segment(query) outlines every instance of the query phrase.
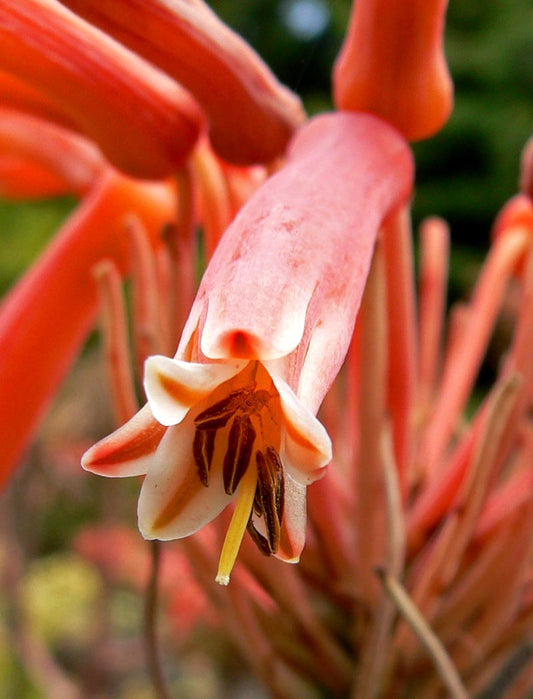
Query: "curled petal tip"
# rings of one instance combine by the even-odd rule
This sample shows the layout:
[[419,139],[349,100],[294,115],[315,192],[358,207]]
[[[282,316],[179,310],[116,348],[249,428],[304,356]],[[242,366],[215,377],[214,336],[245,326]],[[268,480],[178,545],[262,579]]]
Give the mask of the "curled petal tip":
[[311,411],[307,409],[283,380],[274,376],[273,380],[281,399],[282,410],[285,420],[285,440],[283,457],[286,466],[295,480],[303,484],[307,485],[323,477],[332,458],[332,442],[325,428]]
[[197,364],[173,359],[163,356],[150,356],[145,363],[145,373],[144,386],[154,417],[162,424],[168,426],[177,424],[181,422],[191,407],[196,404],[216,388],[219,384],[235,375],[245,365],[240,362],[234,362],[215,364]]
[[249,333],[241,330],[233,330],[220,336],[211,337],[209,333],[204,333],[202,337],[202,351],[205,356],[212,358],[219,358],[232,357],[244,359],[252,359],[257,358],[260,344],[257,337],[255,337]]
[[81,464],[84,469],[98,475],[113,477],[143,475],[147,472],[156,450],[164,435],[165,428],[154,419],[147,405],[142,410],[115,432],[93,445],[82,457]]

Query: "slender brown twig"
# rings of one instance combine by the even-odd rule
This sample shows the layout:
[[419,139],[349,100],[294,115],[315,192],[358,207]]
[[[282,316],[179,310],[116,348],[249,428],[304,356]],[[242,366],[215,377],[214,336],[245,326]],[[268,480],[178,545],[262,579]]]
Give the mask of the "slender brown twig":
[[433,661],[434,665],[440,676],[452,699],[469,699],[469,695],[464,686],[457,670],[442,643],[433,631],[404,588],[398,580],[381,568],[375,570],[386,591],[395,604],[397,608],[423,645]]
[[158,647],[157,629],[158,585],[160,565],[160,542],[155,540],[150,542],[151,558],[151,570],[145,597],[145,611],[144,620],[145,646],[148,672],[154,689],[155,696],[159,699],[170,699],[170,695],[167,688],[161,666]]

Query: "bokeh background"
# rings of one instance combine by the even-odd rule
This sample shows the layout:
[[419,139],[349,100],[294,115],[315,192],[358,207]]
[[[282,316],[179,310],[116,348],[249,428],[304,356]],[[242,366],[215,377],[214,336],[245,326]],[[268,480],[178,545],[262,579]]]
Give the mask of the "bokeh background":
[[[65,699],[82,696],[139,699],[152,696],[144,670],[142,650],[142,593],[149,551],[133,531],[138,484],[130,480],[106,481],[82,473],[78,457],[91,440],[107,433],[111,424],[105,377],[99,360],[96,333],[53,407],[37,440],[0,504],[0,697],[27,699],[50,696]],[[445,47],[456,89],[456,106],[448,125],[434,138],[416,145],[417,185],[413,207],[415,228],[424,216],[435,213],[450,222],[452,234],[450,301],[466,294],[489,244],[491,223],[501,206],[516,192],[521,149],[533,130],[533,2],[529,0],[450,0]],[[330,70],[340,46],[350,10],[349,0],[214,0],[210,3],[222,18],[254,46],[282,81],[301,95],[310,114],[330,108]],[[187,562],[178,556],[168,564],[168,583],[164,592],[162,630],[165,641],[165,666],[178,697],[262,696],[225,643],[224,629],[212,631],[204,623],[206,612],[201,593],[190,582]],[[71,199],[12,203],[0,198],[0,294],[4,293],[33,260],[76,203]]]

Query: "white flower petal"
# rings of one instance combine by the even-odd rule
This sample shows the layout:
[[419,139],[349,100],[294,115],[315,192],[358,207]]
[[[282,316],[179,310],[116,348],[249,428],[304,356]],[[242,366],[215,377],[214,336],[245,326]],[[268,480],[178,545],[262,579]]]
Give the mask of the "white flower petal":
[[203,364],[187,362],[159,355],[148,357],[145,364],[144,386],[148,400],[154,416],[161,424],[169,426],[177,424],[181,422],[191,407],[196,404],[215,389],[219,385],[233,377],[245,366],[247,362],[235,360],[218,363]]
[[281,398],[281,405],[285,420],[285,432],[281,455],[284,466],[291,475],[302,484],[307,485],[323,476],[325,472],[325,467],[332,459],[332,447],[330,438],[322,424],[302,403],[283,379],[273,374],[272,378]]
[[126,423],[111,434],[94,445],[83,455],[81,464],[84,469],[98,475],[110,477],[124,477],[144,475],[150,467],[159,444],[164,435],[165,429],[152,415],[149,405],[146,405]]
[[288,473],[285,473],[284,514],[283,515],[279,551],[274,555],[285,562],[294,563],[298,562],[305,543],[306,527],[307,518],[306,511],[306,487],[292,478]]
[[168,540],[182,538],[194,533],[217,516],[234,498],[224,492],[221,465],[213,464],[208,488],[201,483],[193,457],[192,446],[195,426],[192,420],[186,420],[176,426],[169,427],[159,447],[141,490],[138,506],[138,514],[139,528],[146,539]]

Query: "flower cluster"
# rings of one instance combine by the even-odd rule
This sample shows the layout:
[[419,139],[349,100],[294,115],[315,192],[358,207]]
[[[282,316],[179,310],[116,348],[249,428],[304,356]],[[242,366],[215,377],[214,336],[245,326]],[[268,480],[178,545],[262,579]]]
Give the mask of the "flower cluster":
[[[314,687],[343,696],[439,696],[443,685],[454,698],[485,690],[503,677],[516,697],[533,683],[531,669],[517,662],[532,640],[533,598],[531,427],[533,312],[533,214],[530,155],[524,155],[523,194],[510,202],[496,221],[493,244],[469,303],[455,310],[444,333],[448,230],[440,219],[426,220],[421,232],[420,286],[416,293],[409,210],[415,172],[409,142],[431,136],[445,124],[452,107],[452,87],[442,48],[446,0],[357,0],[333,75],[334,111],[307,119],[298,97],[282,86],[248,45],[220,21],[202,0],[63,0],[0,0],[0,183],[11,196],[68,192],[80,197],[79,207],[0,307],[0,408],[5,431],[0,459],[0,478],[7,482],[51,397],[82,347],[101,307],[112,397],[118,428],[83,454],[82,467],[102,476],[143,476],[138,508],[139,529],[146,539],[180,540],[193,573],[251,667],[276,696],[311,696]],[[513,338],[497,377],[472,417],[464,416],[495,321],[511,287],[516,296]],[[131,320],[135,358],[131,363],[122,278],[132,278]],[[139,367],[147,403],[139,407],[132,364]],[[197,289],[195,270],[208,262]]]

